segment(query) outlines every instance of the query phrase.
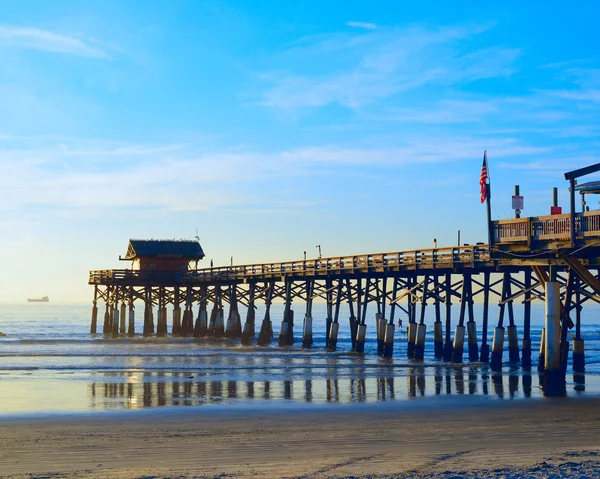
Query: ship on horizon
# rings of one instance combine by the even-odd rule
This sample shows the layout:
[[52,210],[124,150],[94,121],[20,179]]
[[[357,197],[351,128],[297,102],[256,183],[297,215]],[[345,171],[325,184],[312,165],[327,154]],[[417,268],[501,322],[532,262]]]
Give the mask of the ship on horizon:
[[27,302],[49,302],[49,300],[48,296],[44,296],[40,298],[27,298]]

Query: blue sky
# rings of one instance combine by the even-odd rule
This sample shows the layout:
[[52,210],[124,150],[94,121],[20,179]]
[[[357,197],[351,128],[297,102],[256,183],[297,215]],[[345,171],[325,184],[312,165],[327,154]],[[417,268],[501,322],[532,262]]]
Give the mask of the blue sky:
[[57,300],[88,300],[87,270],[125,266],[117,261],[129,238],[192,238],[197,230],[208,258],[217,264],[280,261],[316,255],[318,243],[329,256],[430,247],[435,236],[440,246],[453,245],[459,228],[464,242],[485,241],[485,207],[479,203],[479,176],[484,148],[488,150],[494,195],[493,218],[510,218],[513,184],[520,184],[527,215],[549,214],[553,186],[560,186],[560,204],[568,206],[563,172],[599,161],[600,63],[596,22],[600,9],[594,2],[498,2],[493,7],[480,2],[350,2],[70,1],[0,0],[0,209],[2,263],[0,301],[22,301],[25,296],[48,294]]

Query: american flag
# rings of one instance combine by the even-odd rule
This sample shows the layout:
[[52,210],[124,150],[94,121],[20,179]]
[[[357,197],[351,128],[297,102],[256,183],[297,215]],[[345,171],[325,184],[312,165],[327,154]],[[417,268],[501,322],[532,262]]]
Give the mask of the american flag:
[[486,183],[488,179],[487,162],[487,151],[484,151],[483,163],[480,176],[480,187],[481,203],[485,202],[487,198],[487,190]]

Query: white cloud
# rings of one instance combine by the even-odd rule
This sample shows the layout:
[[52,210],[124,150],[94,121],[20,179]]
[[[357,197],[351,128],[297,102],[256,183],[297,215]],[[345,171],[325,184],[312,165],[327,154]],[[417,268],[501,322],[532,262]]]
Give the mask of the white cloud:
[[0,179],[0,204],[4,211],[17,211],[30,207],[86,213],[108,208],[123,211],[134,208],[148,208],[161,211],[185,211],[251,208],[264,209],[262,205],[269,205],[268,209],[297,209],[298,205],[290,205],[288,196],[274,197],[271,185],[285,179],[301,182],[300,178],[331,174],[334,170],[338,178],[351,168],[400,168],[430,164],[469,161],[480,157],[486,147],[495,158],[542,154],[549,149],[524,145],[513,139],[458,138],[434,140],[424,137],[410,140],[399,146],[357,147],[316,146],[269,152],[252,151],[200,152],[198,145],[144,145],[113,142],[77,143],[72,139],[49,139],[46,146],[40,146],[38,139],[30,148],[24,145],[10,148],[0,148],[0,165],[4,173]]
[[377,29],[379,27],[375,24],[373,23],[363,22],[353,21],[349,21],[345,23],[347,26],[371,30]]
[[419,28],[401,29],[379,29],[354,35],[342,34],[321,35],[304,39],[291,47],[279,60],[291,64],[288,68],[279,68],[262,77],[273,85],[264,93],[263,104],[291,115],[295,115],[302,110],[319,108],[335,102],[347,108],[356,109],[388,99],[395,95],[428,87],[447,88],[477,80],[511,75],[516,70],[515,61],[521,52],[514,48],[488,47],[463,53],[463,43],[484,31],[486,26],[430,29]]
[[86,57],[99,58],[108,58],[107,53],[98,47],[93,45],[91,41],[85,41],[77,37],[64,35],[55,33],[49,31],[31,27],[13,26],[0,26],[0,45],[17,47],[55,53]]

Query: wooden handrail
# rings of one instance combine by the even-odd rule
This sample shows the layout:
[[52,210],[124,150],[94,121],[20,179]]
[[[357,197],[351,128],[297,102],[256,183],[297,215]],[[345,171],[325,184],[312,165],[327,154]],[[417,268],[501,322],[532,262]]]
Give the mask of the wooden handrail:
[[89,284],[97,284],[128,279],[149,282],[153,280],[180,282],[201,279],[238,279],[268,277],[299,274],[304,275],[323,275],[334,273],[380,271],[382,267],[388,270],[401,267],[428,268],[439,266],[453,267],[457,264],[463,264],[489,260],[489,250],[487,245],[468,245],[457,247],[435,248],[397,252],[335,257],[274,263],[239,265],[197,269],[184,272],[170,272],[127,270],[106,270],[90,271]]
[[[549,215],[492,221],[494,242],[499,243],[542,241],[562,240],[570,239],[571,235],[570,214],[562,214],[558,215]],[[575,214],[575,232],[577,236],[600,236],[600,210],[596,210]]]

